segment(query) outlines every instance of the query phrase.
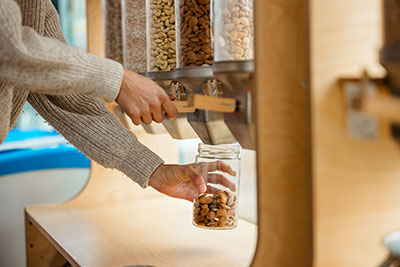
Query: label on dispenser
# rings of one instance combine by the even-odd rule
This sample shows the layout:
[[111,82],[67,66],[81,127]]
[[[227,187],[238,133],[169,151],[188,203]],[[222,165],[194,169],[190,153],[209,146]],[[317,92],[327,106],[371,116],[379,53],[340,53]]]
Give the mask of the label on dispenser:
[[344,93],[347,109],[347,130],[350,137],[367,139],[371,140],[375,140],[378,136],[378,124],[377,119],[373,117],[360,112],[356,110],[358,105],[360,104],[362,90],[361,86],[359,82],[346,82],[344,85]]

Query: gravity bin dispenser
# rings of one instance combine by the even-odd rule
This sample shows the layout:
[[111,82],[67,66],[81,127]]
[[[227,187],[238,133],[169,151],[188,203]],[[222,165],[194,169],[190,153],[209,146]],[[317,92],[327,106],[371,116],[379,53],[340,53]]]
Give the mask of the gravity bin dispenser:
[[[252,1],[238,0],[240,1],[223,0],[219,1],[207,0],[147,0],[147,76],[156,82],[170,94],[175,97],[174,103],[180,113],[175,121],[164,121],[164,125],[172,137],[181,139],[193,137],[193,129],[196,135],[206,144],[226,144],[239,142],[243,148],[254,149],[252,138],[251,97],[249,86],[254,68],[253,54],[253,10]],[[189,131],[187,125],[191,126]]]

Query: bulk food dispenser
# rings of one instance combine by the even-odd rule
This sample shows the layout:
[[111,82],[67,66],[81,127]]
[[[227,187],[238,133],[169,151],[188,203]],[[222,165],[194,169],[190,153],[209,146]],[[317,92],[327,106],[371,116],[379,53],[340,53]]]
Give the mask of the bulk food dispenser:
[[[146,57],[148,42],[146,36],[146,0],[133,1],[131,0],[121,0],[122,18],[122,37],[123,57],[124,67],[128,69],[144,75],[146,74],[147,66],[147,57]],[[165,129],[159,124],[153,122],[149,125],[143,124],[142,125],[146,132],[152,134],[165,133]]]
[[[205,106],[197,105],[200,103],[195,103],[196,99],[204,102],[218,98],[218,83],[212,80],[215,79],[212,71],[213,55],[211,39],[211,4],[210,0],[175,0],[176,9],[177,49],[177,60],[176,79],[185,87],[188,97],[189,105],[195,107],[196,111],[188,114],[188,121],[202,141],[207,144],[215,144],[234,143],[236,140],[227,127],[223,120],[223,113],[213,110],[209,101]],[[207,95],[208,97],[204,100],[195,97]]]
[[212,23],[214,51],[213,73],[218,80],[222,82],[224,91],[224,97],[229,98],[234,98],[237,102],[236,112],[224,114],[225,122],[242,147],[250,149],[254,148],[254,137],[252,138],[254,123],[252,119],[251,102],[250,78],[254,70],[254,46],[253,41],[254,37],[253,14],[253,0],[223,0],[219,1],[213,1]]
[[[179,113],[178,117],[172,121],[164,120],[163,125],[174,139],[182,139],[198,137],[206,144],[231,144],[239,141],[243,148],[255,149],[250,137],[251,129],[251,98],[248,86],[254,68],[253,57],[253,10],[252,1],[238,1],[182,0],[145,0],[146,20],[146,37],[143,43],[143,36],[138,37],[139,28],[143,28],[142,14],[143,6],[137,1],[131,1],[123,1],[124,61],[127,68],[135,64],[143,68],[143,55],[146,55],[146,76],[156,82],[175,99],[174,103]],[[132,43],[139,43],[140,52]],[[134,60],[133,55],[141,60]],[[147,49],[143,54],[143,47]],[[146,130],[151,133],[157,132]]]
[[[176,100],[175,104],[179,103],[183,104],[186,99],[184,89],[175,79],[175,72],[173,71],[176,67],[176,47],[175,8],[175,4],[174,0],[146,0],[146,14],[147,20],[146,24],[147,40],[147,76],[156,82]],[[197,137],[196,133],[192,129],[187,121],[186,110],[181,108],[177,118],[173,120],[164,120],[163,124],[165,128],[172,137],[176,139],[184,139]]]

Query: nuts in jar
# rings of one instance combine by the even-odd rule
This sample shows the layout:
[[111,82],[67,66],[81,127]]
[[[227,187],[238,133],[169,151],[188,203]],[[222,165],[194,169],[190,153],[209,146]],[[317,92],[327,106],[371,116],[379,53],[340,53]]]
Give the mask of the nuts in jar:
[[223,229],[228,229],[236,227],[236,216],[237,200],[236,195],[234,192],[223,190],[221,190],[214,194],[210,194],[204,193],[199,196],[195,201],[194,206],[193,223],[198,226],[210,228]]
[[210,19],[210,0],[176,0],[178,4],[175,6],[179,6],[177,31],[179,31],[177,37],[178,63],[178,67],[193,67],[198,66],[211,65],[213,61],[213,54],[211,44]]
[[254,35],[253,22],[253,0],[220,0],[213,2],[213,25],[214,51],[215,61],[242,60],[252,60],[254,56],[253,39]]
[[147,47],[148,51],[148,71],[166,71],[173,70],[176,65],[175,19],[175,11],[174,0],[147,0],[147,6],[148,24],[147,37],[148,43]]

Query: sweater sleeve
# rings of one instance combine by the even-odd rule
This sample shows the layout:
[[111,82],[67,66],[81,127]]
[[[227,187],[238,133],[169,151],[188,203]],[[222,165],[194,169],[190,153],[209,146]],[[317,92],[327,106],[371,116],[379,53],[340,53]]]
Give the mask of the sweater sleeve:
[[148,181],[154,170],[164,161],[148,148],[139,142],[134,134],[124,128],[120,121],[112,114],[108,111],[104,103],[100,100],[96,98],[80,94],[65,96],[55,96],[30,93],[28,100],[31,105],[36,109],[43,118],[55,128],[72,144],[89,157],[105,167],[118,169],[144,188],[147,187]]
[[123,74],[123,68],[121,64],[112,60],[99,57],[89,54],[77,47],[71,47],[57,40],[41,36],[32,28],[21,25],[20,9],[14,0],[0,0],[0,81],[7,84],[33,92],[54,95],[67,95],[77,93],[81,93],[92,96],[102,97],[109,102],[114,101],[118,94]]

